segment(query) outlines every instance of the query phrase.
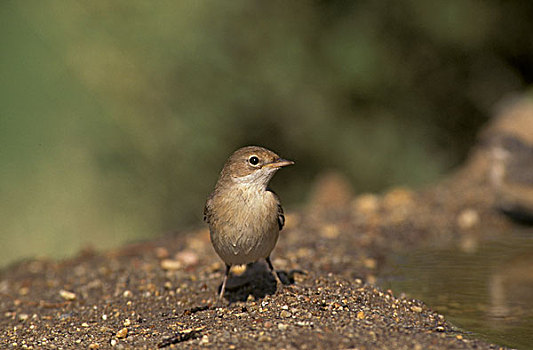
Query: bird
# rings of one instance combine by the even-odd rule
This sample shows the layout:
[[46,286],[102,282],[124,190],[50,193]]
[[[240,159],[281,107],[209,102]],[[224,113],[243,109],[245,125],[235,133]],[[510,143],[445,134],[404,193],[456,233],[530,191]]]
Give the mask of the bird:
[[204,221],[209,225],[210,239],[215,251],[225,264],[225,273],[219,295],[219,300],[223,299],[227,281],[232,266],[249,264],[264,258],[277,283],[281,284],[278,273],[274,268],[270,258],[271,253],[275,246],[285,222],[285,217],[278,195],[268,187],[269,182],[276,172],[283,167],[295,164],[290,160],[283,159],[271,150],[257,146],[248,146],[237,149],[227,160],[221,171],[213,192],[208,196],[204,209]]

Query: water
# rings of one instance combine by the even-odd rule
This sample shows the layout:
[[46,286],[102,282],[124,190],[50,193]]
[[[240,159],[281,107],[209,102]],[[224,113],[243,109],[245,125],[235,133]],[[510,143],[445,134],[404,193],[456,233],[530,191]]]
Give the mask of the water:
[[437,249],[413,251],[404,256],[397,256],[391,264],[385,269],[380,280],[381,287],[393,290],[396,294],[403,292],[408,296],[422,300],[436,311],[444,315],[454,325],[467,332],[472,332],[474,336],[498,344],[523,349],[533,349],[533,229],[524,229],[490,241],[481,241],[471,240],[460,248]]

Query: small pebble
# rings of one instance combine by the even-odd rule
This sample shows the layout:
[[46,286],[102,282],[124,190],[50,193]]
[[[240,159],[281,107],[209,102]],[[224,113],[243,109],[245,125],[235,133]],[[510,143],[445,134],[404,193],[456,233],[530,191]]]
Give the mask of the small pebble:
[[65,290],[61,289],[59,292],[60,295],[63,299],[68,300],[75,300],[76,298],[76,294],[72,292]]
[[412,306],[411,309],[413,312],[417,312],[418,313],[422,312],[423,309],[419,306]]
[[128,333],[128,328],[123,328],[119,330],[116,334],[116,338],[126,338]]
[[459,215],[457,219],[457,223],[460,228],[465,230],[471,228],[479,223],[480,220],[479,215],[477,211],[473,209],[464,209]]
[[167,249],[163,247],[158,247],[154,249],[156,250],[155,251],[156,257],[160,259],[164,259],[169,257],[169,253]]
[[279,323],[278,325],[278,329],[281,331],[283,331],[287,330],[288,326],[287,324]]
[[367,258],[363,260],[363,264],[366,268],[371,269],[375,269],[377,265],[377,261],[374,259],[371,258]]
[[200,341],[200,344],[207,344],[209,343],[209,339],[207,335],[204,335]]
[[260,342],[267,342],[271,341],[271,338],[265,335],[263,335],[259,337],[258,340]]
[[376,212],[379,208],[379,199],[376,195],[372,194],[362,194],[355,199],[353,203],[353,207],[356,212],[360,212],[364,214],[371,214]]
[[175,255],[175,259],[181,263],[186,267],[195,265],[198,263],[199,259],[198,254],[192,251],[188,250],[184,250],[184,251],[179,252]]
[[286,310],[282,310],[280,313],[280,317],[285,318],[287,318],[291,316],[291,313],[290,312]]
[[160,264],[162,269],[167,270],[178,270],[182,268],[184,266],[183,265],[180,261],[169,259],[163,259]]

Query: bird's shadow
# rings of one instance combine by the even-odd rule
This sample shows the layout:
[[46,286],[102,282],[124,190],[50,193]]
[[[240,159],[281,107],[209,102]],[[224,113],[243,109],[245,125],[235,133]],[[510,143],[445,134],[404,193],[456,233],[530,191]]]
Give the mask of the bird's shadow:
[[[228,279],[224,296],[230,303],[240,301],[247,301],[250,295],[256,300],[264,298],[265,296],[274,294],[278,288],[276,279],[265,263],[259,262],[246,265],[246,270],[241,275],[235,276],[230,275]],[[302,272],[298,270],[287,271],[277,270],[278,276],[283,285],[289,285],[294,284],[294,274]],[[218,289],[220,293],[221,284]]]

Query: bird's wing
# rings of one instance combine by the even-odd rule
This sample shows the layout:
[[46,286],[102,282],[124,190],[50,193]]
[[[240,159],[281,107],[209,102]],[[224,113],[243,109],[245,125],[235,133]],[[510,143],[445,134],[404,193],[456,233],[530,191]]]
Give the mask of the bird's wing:
[[209,223],[210,223],[211,211],[212,196],[210,195],[208,198],[204,207],[203,218],[204,222]]
[[281,205],[282,204],[278,204],[278,222],[279,230],[281,231],[284,226],[285,222],[285,218],[283,209]]
[[267,187],[267,191],[271,192],[275,198],[277,202],[278,213],[277,211],[278,216],[277,219],[280,232],[284,226],[285,222],[285,218],[284,213],[279,197],[272,189],[268,188]]

